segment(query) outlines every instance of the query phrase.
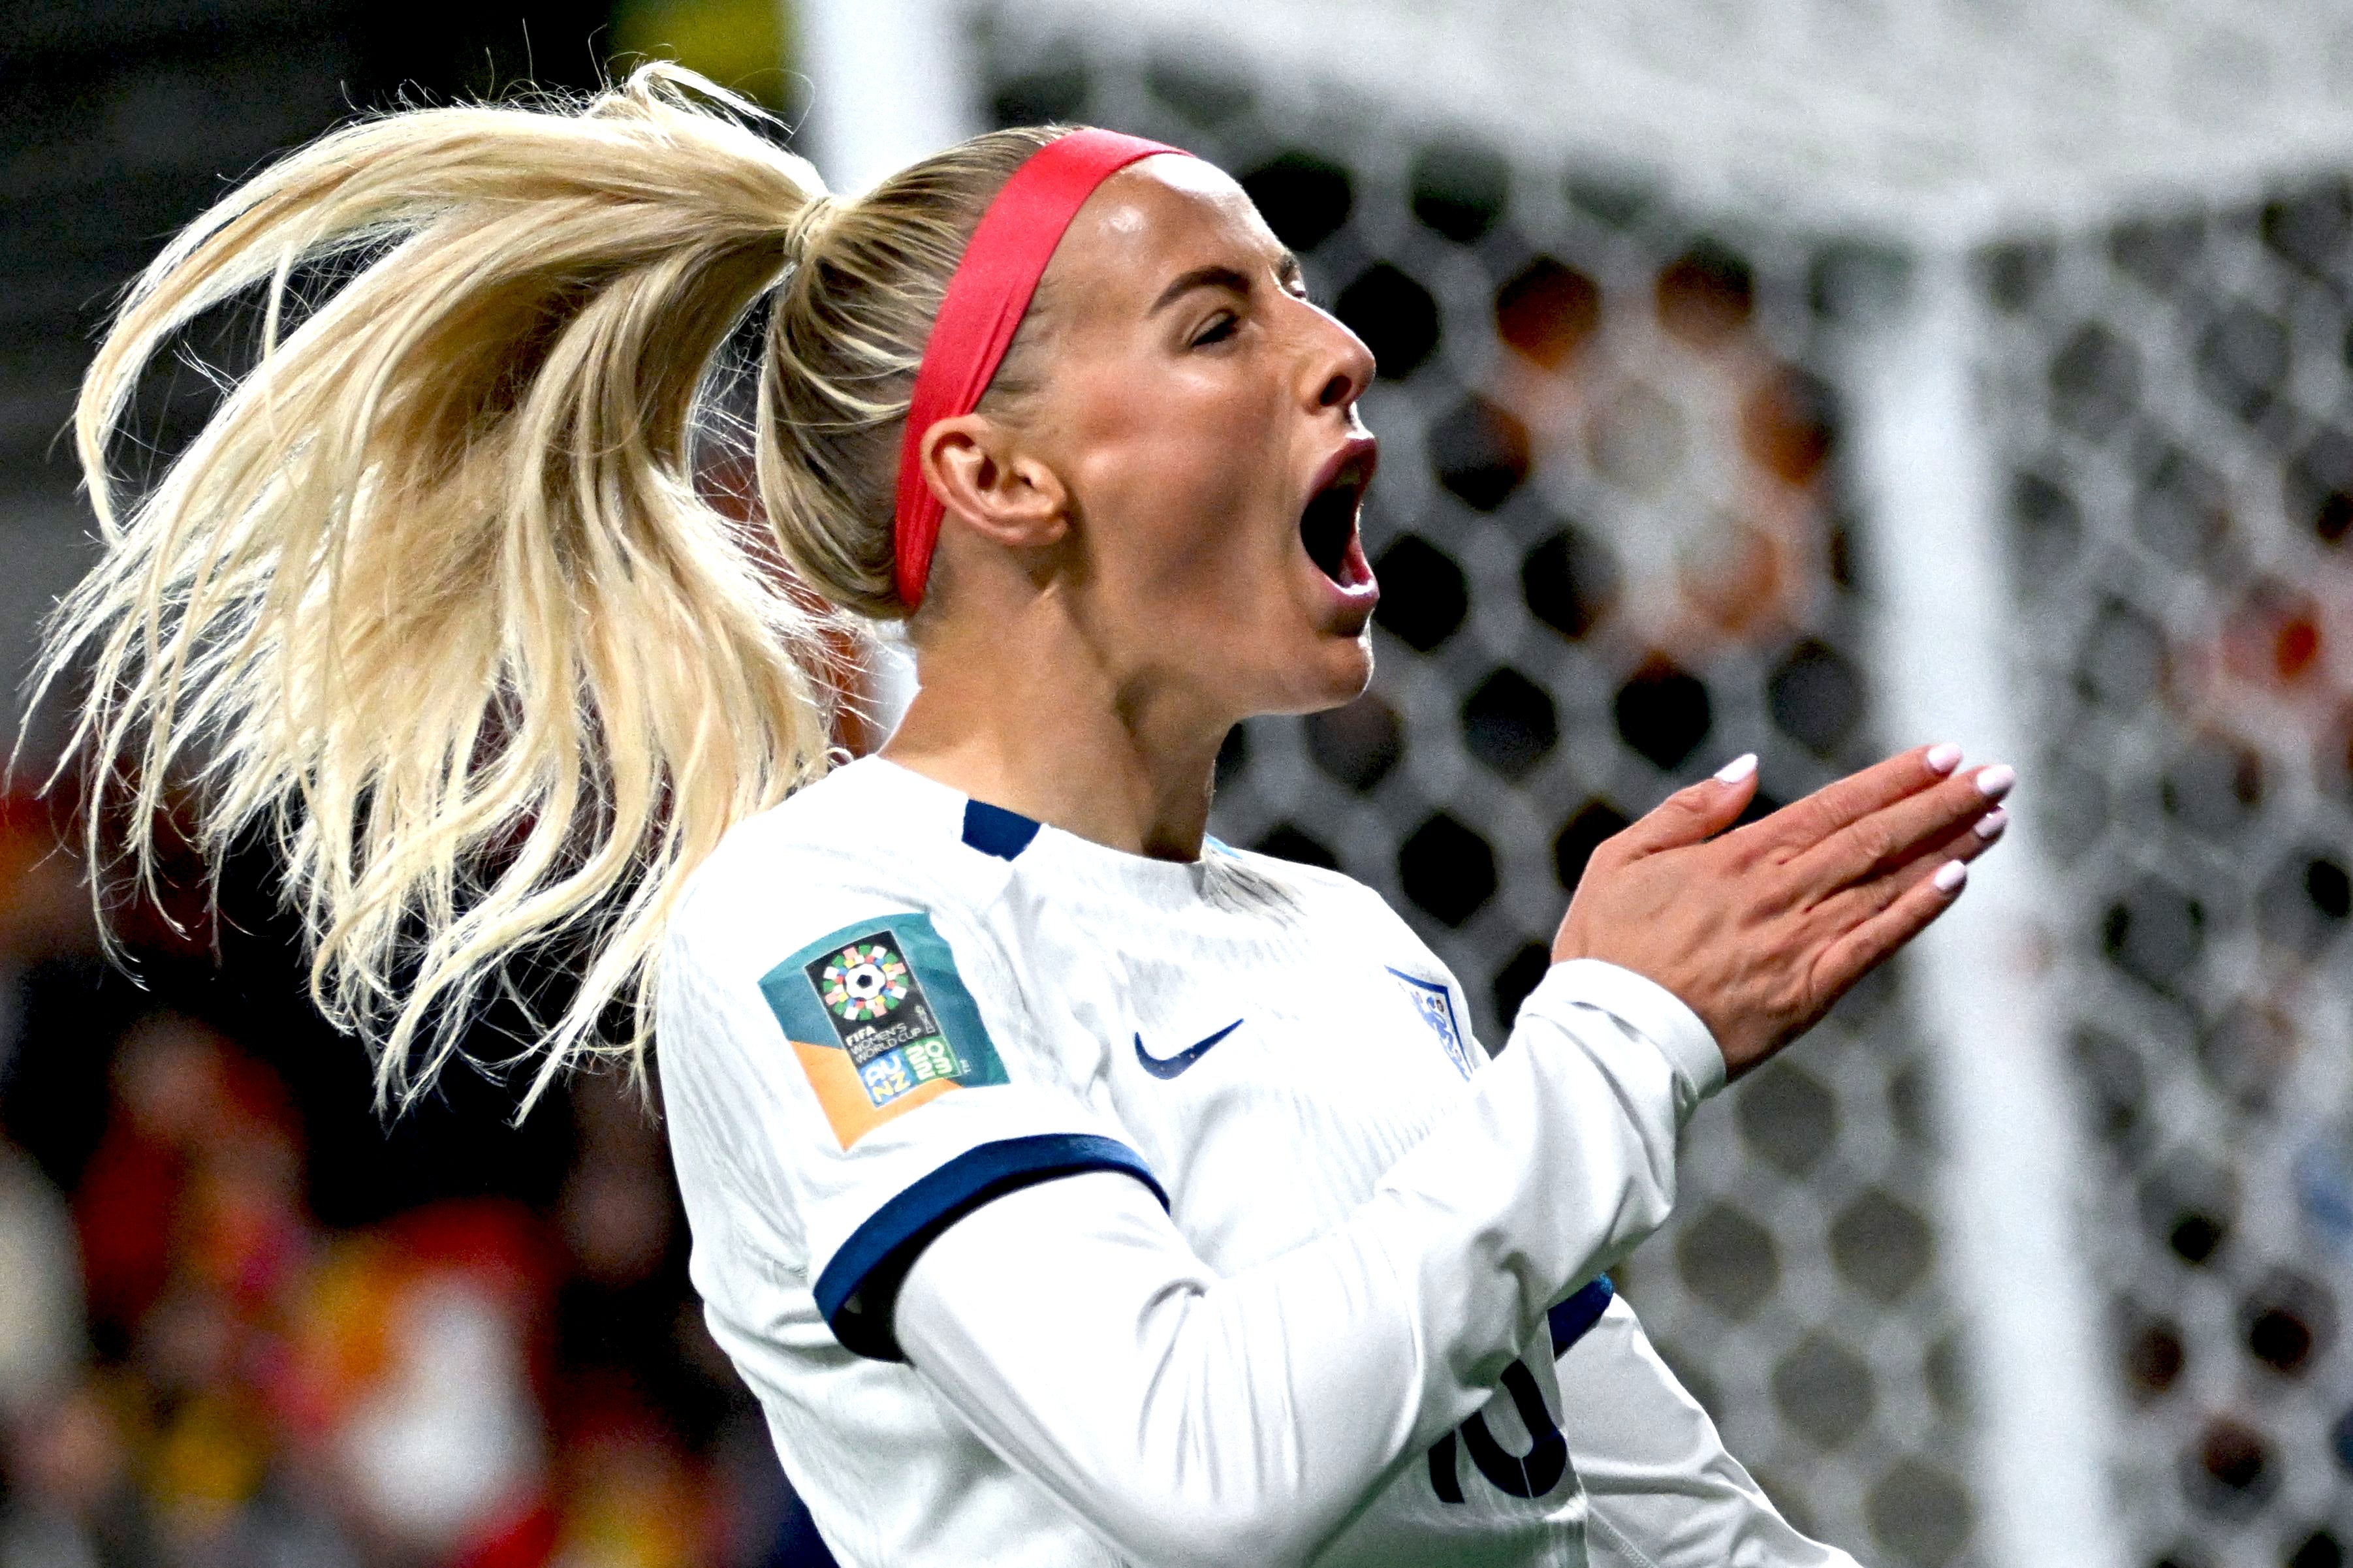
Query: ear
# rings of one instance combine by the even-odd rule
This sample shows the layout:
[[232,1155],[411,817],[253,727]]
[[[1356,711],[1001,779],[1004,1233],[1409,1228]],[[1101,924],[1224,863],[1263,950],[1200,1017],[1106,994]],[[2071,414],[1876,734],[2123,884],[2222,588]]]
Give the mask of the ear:
[[936,422],[918,442],[919,471],[949,514],[987,539],[1008,548],[1029,550],[1058,543],[1068,532],[1068,492],[1059,476],[1035,455],[1020,450],[1010,430],[985,415],[972,414]]

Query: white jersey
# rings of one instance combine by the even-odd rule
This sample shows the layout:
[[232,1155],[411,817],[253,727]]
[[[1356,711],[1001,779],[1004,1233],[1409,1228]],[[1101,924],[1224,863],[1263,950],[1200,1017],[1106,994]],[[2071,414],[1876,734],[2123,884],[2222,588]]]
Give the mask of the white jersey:
[[[892,1309],[912,1260],[952,1225],[1048,1177],[1115,1172],[1114,1194],[1150,1194],[1208,1271],[1238,1277],[1345,1226],[1486,1069],[1455,977],[1375,893],[1343,877],[1215,845],[1193,864],[1128,856],[976,801],[888,762],[855,762],[735,830],[694,878],[672,922],[659,999],[659,1064],[672,1147],[693,1234],[692,1272],[716,1337],[763,1404],[786,1470],[843,1563],[1107,1565],[1126,1560],[1103,1525],[1074,1511],[1042,1447],[974,1420],[899,1355]],[[1781,1523],[1645,1342],[1630,1312],[1591,1277],[1566,1279],[1514,1358],[1492,1357],[1467,1419],[1447,1411],[1365,1488],[1315,1559],[1326,1563],[1844,1563]],[[1648,982],[1611,970],[1590,982],[1632,999],[1614,1007],[1653,1078],[1687,1110],[1722,1065],[1698,1020]],[[1632,1166],[1672,1164],[1672,1121],[1626,1142]],[[959,1396],[987,1401],[987,1384],[957,1379]],[[1064,1302],[1018,1305],[1048,1319]]]

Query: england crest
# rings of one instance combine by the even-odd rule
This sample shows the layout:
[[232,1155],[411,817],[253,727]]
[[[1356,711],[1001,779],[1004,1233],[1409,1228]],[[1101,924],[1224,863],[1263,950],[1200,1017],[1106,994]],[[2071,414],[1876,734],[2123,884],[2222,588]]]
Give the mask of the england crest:
[[1448,986],[1390,967],[1388,972],[1399,983],[1417,1012],[1436,1036],[1451,1061],[1467,1079],[1473,1071],[1468,1045],[1458,1021]]

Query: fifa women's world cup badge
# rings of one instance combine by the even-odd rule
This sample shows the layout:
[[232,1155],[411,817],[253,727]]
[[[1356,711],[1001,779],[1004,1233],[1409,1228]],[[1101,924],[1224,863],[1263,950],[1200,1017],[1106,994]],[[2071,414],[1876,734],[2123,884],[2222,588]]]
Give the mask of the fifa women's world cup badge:
[[823,963],[822,972],[817,977],[821,997],[828,1007],[849,1021],[879,1017],[893,1009],[909,993],[907,967],[893,950],[877,942],[860,947],[854,944]]
[[922,913],[909,912],[876,924],[848,928],[804,948],[764,976],[760,985],[805,1070],[835,1134],[845,1149],[873,1127],[952,1089],[1007,1081],[996,1052],[946,943]]
[[832,1028],[858,1070],[871,1104],[881,1108],[920,1085],[938,1079],[959,1079],[966,1068],[945,1037],[922,986],[898,952],[895,933],[882,929],[806,965],[806,972],[828,1011]]

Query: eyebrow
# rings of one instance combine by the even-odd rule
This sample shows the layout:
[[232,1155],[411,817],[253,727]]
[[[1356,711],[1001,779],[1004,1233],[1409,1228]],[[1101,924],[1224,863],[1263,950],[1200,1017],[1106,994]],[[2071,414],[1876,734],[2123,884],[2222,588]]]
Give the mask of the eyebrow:
[[[1155,313],[1194,289],[1201,288],[1219,288],[1247,296],[1250,290],[1250,278],[1228,265],[1213,264],[1187,270],[1170,282],[1155,301],[1146,315]],[[1276,270],[1282,280],[1288,283],[1298,279],[1303,272],[1296,254],[1286,247],[1279,258]]]

